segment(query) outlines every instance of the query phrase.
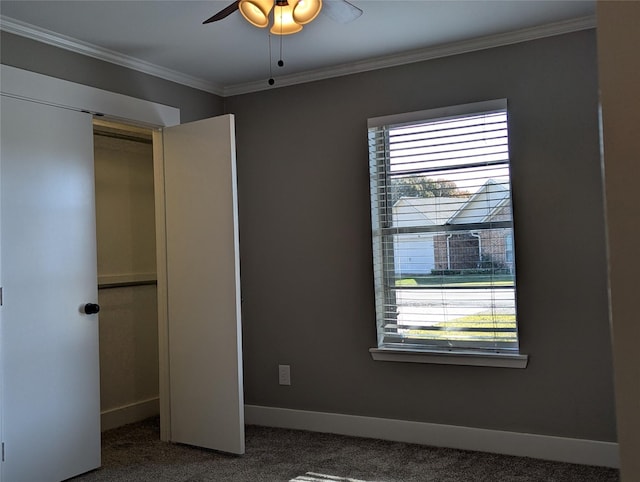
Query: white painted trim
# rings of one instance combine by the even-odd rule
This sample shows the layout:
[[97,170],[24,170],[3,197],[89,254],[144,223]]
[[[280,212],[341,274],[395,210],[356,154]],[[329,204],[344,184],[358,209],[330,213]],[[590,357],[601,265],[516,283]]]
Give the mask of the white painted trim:
[[115,119],[122,120],[148,126],[172,126],[180,123],[180,110],[174,107],[164,105],[143,100],[40,74],[5,65],[0,65],[0,76],[2,80],[0,87],[0,92],[4,95],[16,98],[73,110],[100,114]]
[[101,430],[105,431],[128,424],[140,421],[159,414],[159,399],[157,397],[140,401],[107,410],[101,411]]
[[522,369],[526,368],[528,361],[528,355],[520,354],[498,353],[488,353],[453,351],[421,351],[404,349],[376,348],[370,348],[369,351],[374,361],[422,363],[456,365],[477,366],[507,368],[517,368]]
[[367,121],[367,128],[373,128],[391,126],[434,119],[441,120],[451,117],[482,113],[488,113],[496,111],[502,111],[507,109],[508,103],[506,98],[496,99],[442,107],[418,111],[400,113],[370,118]]
[[197,89],[219,95],[223,95],[223,88],[219,85],[212,82],[197,78],[163,67],[111,50],[67,36],[5,16],[0,16],[0,29],[7,32],[70,51],[125,67],[137,71]]
[[355,62],[327,68],[308,71],[275,78],[275,86],[270,86],[263,80],[224,87],[224,97],[236,95],[337,77],[440,58],[508,45],[584,30],[595,28],[596,24],[595,16],[589,16],[556,23],[468,40],[415,50],[403,53]]
[[250,405],[245,405],[245,420],[247,424],[312,431],[427,445],[535,458],[540,459],[596,466],[619,467],[618,443],[598,441],[467,427],[360,416]]
[[167,250],[166,231],[165,180],[164,147],[162,130],[152,132],[153,140],[154,190],[156,235],[157,303],[159,358],[159,385],[160,407],[160,440],[167,442],[171,440],[171,424],[169,350],[168,297]]
[[269,86],[265,80],[223,86],[201,79],[196,78],[81,41],[35,26],[6,17],[0,16],[0,29],[18,35],[51,45],[122,66],[191,87],[213,93],[224,97],[265,90],[342,76],[465,53],[594,28],[596,24],[595,16],[582,17],[560,22],[457,42],[367,60],[352,62],[337,66],[298,73],[276,78],[275,86]]

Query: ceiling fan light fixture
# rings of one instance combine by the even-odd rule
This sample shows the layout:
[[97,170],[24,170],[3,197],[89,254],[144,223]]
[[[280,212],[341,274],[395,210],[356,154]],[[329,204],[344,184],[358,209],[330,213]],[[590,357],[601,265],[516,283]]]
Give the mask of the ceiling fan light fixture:
[[288,5],[281,6],[276,4],[274,8],[274,18],[273,25],[269,32],[275,35],[287,35],[294,34],[302,30],[302,26],[294,20],[293,14],[294,8],[298,2],[290,1]]
[[300,0],[294,5],[293,12],[293,20],[297,23],[301,25],[307,24],[315,19],[320,12],[322,5],[322,0]]
[[241,13],[246,20],[253,25],[260,28],[264,28],[268,26],[269,22],[269,14],[274,4],[273,0],[240,0],[238,7]]

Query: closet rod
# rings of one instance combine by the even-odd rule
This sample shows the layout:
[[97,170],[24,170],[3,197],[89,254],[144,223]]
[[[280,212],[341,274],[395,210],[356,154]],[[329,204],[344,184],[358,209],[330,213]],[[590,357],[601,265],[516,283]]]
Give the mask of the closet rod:
[[98,289],[107,289],[127,287],[140,286],[153,285],[157,285],[157,280],[144,280],[142,281],[120,282],[102,283],[98,285]]

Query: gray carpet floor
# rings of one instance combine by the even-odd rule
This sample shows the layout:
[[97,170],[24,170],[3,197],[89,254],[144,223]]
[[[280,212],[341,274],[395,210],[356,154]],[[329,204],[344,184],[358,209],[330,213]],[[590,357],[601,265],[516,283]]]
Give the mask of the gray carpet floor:
[[164,443],[159,440],[159,421],[155,418],[105,432],[103,436],[102,468],[74,479],[73,482],[145,482],[149,481],[184,482],[209,482],[218,481],[249,482],[326,481],[373,482],[474,482],[489,481],[526,482],[612,482],[620,480],[618,470],[467,451],[429,447],[409,444],[301,431],[250,426],[246,426],[246,453],[242,456],[233,456],[183,445]]

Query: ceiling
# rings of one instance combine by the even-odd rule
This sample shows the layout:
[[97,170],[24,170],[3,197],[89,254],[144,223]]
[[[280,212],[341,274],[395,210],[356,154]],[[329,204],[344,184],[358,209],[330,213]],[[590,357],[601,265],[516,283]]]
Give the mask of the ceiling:
[[[296,35],[271,37],[271,63],[268,30],[253,27],[237,12],[218,22],[202,26],[202,21],[228,5],[233,0],[211,1],[115,1],[1,0],[2,29],[125,65],[221,95],[271,88],[266,80],[273,76],[278,86],[429,58],[563,32],[583,29],[594,26],[595,1],[562,0],[431,0],[349,0],[364,12],[360,18],[348,24],[337,23],[322,13]],[[281,47],[284,67],[277,67]]]

